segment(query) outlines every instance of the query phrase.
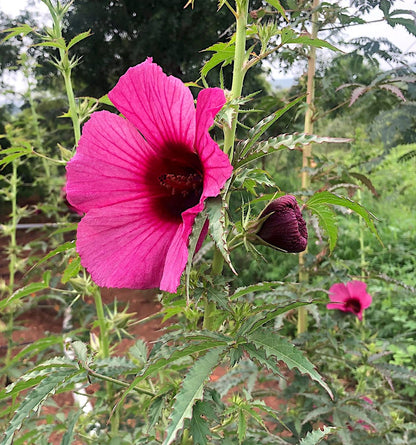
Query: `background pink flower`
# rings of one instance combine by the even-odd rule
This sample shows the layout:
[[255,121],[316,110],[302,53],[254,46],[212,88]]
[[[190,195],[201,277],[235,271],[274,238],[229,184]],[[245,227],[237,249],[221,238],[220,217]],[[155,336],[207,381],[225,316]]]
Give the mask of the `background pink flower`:
[[199,93],[196,110],[191,92],[179,79],[165,75],[160,67],[148,59],[143,63],[129,69],[109,94],[109,98],[125,118],[105,111],[94,113],[84,127],[75,157],[67,164],[67,198],[72,205],[86,214],[78,225],[77,247],[82,263],[97,284],[108,287],[157,288],[171,292],[176,291],[188,258],[188,242],[196,215],[203,210],[205,198],[216,196],[233,171],[228,158],[209,135],[208,130],[225,101],[224,93],[220,88],[205,89]]
[[332,303],[327,304],[327,309],[337,309],[344,312],[352,312],[362,321],[363,311],[371,305],[372,301],[372,297],[366,291],[366,283],[359,281],[351,281],[345,284],[343,283],[337,283],[331,286],[329,290],[329,297]]

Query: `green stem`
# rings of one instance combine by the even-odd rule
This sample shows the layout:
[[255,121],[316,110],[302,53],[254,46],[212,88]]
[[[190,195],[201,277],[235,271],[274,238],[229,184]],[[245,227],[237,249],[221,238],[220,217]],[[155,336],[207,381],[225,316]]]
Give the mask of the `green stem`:
[[[43,142],[40,130],[39,123],[39,119],[33,98],[32,91],[32,84],[30,80],[30,76],[28,72],[24,74],[26,74],[28,81],[28,86],[27,95],[30,107],[31,113],[32,125],[35,132],[36,142],[36,148],[42,151],[43,146]],[[50,168],[45,156],[41,156],[43,168],[45,173],[45,183],[48,190],[48,194],[52,193],[51,192],[51,187],[50,176],[51,178]]]
[[[109,333],[107,327],[107,322],[105,317],[103,305],[100,291],[97,286],[93,292],[94,299],[96,310],[98,323],[100,331],[100,349],[99,353],[102,358],[107,358],[110,356],[109,339]],[[111,429],[112,436],[114,437],[118,434],[120,418],[118,407],[114,410],[111,407],[114,401],[114,393],[113,382],[107,378],[106,381],[106,388],[107,400],[110,407]]]
[[100,354],[102,358],[106,358],[110,357],[108,336],[106,319],[105,317],[101,294],[98,288],[95,288],[93,292],[94,299],[97,316],[97,319],[100,331]]
[[[246,69],[244,65],[246,54],[246,33],[248,14],[248,0],[236,0],[236,18],[235,51],[233,71],[232,90],[231,88],[230,100],[238,99],[241,96]],[[230,127],[224,126],[224,150],[229,156],[232,162],[238,114],[239,109],[237,105],[235,111]]]
[[[72,84],[71,75],[72,69],[67,47],[64,48],[59,48],[60,59],[58,65],[60,71],[64,79],[66,93],[69,105],[69,113],[72,121],[75,141],[76,146],[80,138],[81,132],[80,122],[76,103]],[[48,0],[43,2],[48,6],[53,22],[53,35],[55,40],[64,42],[62,32],[62,26],[61,22],[63,17],[63,12],[58,12],[53,6],[51,2]]]
[[[361,216],[359,216],[359,231],[360,253],[360,261],[361,275],[364,276],[365,274],[366,266],[365,245],[365,236],[363,220]],[[359,189],[358,188],[357,193],[358,203],[361,204],[362,197],[361,194],[361,190]]]
[[[81,136],[81,129],[75,98],[72,85],[71,74],[71,68],[68,67],[62,74],[64,78],[65,83],[65,87],[69,105],[69,110],[73,126],[75,142],[76,146]],[[67,53],[64,57],[68,58]]]
[[[246,32],[248,16],[248,0],[236,0],[236,10],[234,14],[236,18],[235,53],[234,60],[232,86],[230,96],[230,100],[236,99],[241,96],[246,69],[244,65],[246,54]],[[236,106],[235,112],[230,126],[224,126],[224,151],[229,157],[231,163],[233,158],[234,147],[237,123],[238,119],[238,106]],[[208,330],[212,329],[215,324],[215,316],[216,306],[214,302],[205,301],[203,327]],[[214,252],[212,267],[212,275],[217,276],[221,274],[224,266],[224,259],[220,251],[216,248]]]
[[10,251],[9,266],[9,290],[10,296],[13,292],[16,269],[17,256],[16,254],[17,248],[16,235],[18,218],[17,213],[17,184],[18,180],[17,171],[17,160],[12,162],[12,173],[10,182],[11,190],[11,203],[12,207],[11,216],[11,221],[10,240],[9,247]]
[[[216,318],[215,314],[216,310],[216,306],[214,302],[211,302],[206,299],[205,301],[204,312],[203,328],[208,330],[212,330],[214,326]],[[212,266],[212,276],[216,276],[221,275],[223,269],[224,263],[224,259],[221,253],[217,247],[214,251]]]
[[[12,207],[11,216],[10,239],[9,244],[9,280],[8,287],[9,295],[13,295],[17,260],[17,246],[16,235],[18,218],[17,211],[17,185],[18,181],[17,166],[17,160],[12,161],[12,173],[10,181],[11,193],[11,203]],[[13,343],[12,336],[14,324],[14,312],[10,307],[7,316],[6,332],[7,338],[7,348],[4,362],[5,364],[5,368],[7,368],[11,358]]]
[[[85,367],[89,375],[101,380],[112,383],[125,388],[129,388],[131,385],[128,383],[108,376],[98,373],[87,367]],[[155,398],[156,394],[155,393],[146,389],[135,386],[136,387],[132,388],[134,391],[140,394],[148,395]]]

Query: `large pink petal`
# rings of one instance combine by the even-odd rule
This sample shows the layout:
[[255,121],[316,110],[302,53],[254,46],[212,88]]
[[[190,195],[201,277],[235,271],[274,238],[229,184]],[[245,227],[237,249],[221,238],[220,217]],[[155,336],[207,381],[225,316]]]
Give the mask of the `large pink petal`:
[[[140,202],[130,201],[102,208],[90,210],[79,223],[77,235],[77,250],[80,255],[82,264],[90,273],[93,279],[98,285],[106,287],[148,289],[146,288],[158,288],[171,292],[175,291],[184,267],[183,261],[179,264],[171,263],[168,253],[172,245],[183,255],[186,250],[186,244],[178,234],[182,229],[182,225],[160,220],[145,212]],[[166,280],[165,276],[176,277],[176,280]]]
[[327,309],[335,309],[340,310],[346,312],[348,311],[345,306],[344,303],[338,302],[340,303],[329,303],[326,305]]
[[131,68],[122,76],[117,84],[109,94],[110,99],[116,107],[128,120],[133,123],[153,147],[161,147],[167,143],[172,144],[182,144],[192,150],[195,136],[195,108],[193,98],[189,88],[185,87],[181,80],[172,76],[167,76],[157,64],[152,63],[152,59],[149,58],[144,62]]
[[[178,229],[170,244],[166,257],[166,267],[161,282],[161,289],[171,292],[175,292],[179,284],[181,275],[185,268],[188,258],[189,250],[188,252],[189,238],[191,235],[195,218],[203,209],[203,202],[191,208],[182,213],[183,224]],[[207,233],[207,232],[203,230],[200,237]],[[198,240],[198,243],[202,244],[203,238],[202,241]]]
[[364,309],[370,306],[372,301],[372,297],[366,291],[367,286],[366,283],[359,281],[352,281],[347,283],[348,293],[349,291],[350,296],[360,300],[361,306]]
[[202,199],[209,197],[217,196],[227,180],[232,175],[232,168],[228,156],[219,148],[217,144],[211,137],[208,131],[209,127],[213,124],[214,118],[225,102],[224,92],[218,88],[203,90],[199,93],[197,101],[196,121],[197,123],[195,146],[204,167],[204,187]]
[[127,120],[106,111],[93,113],[91,119],[83,126],[83,133],[78,145],[76,154],[67,165],[67,184],[66,189],[68,201],[75,207],[85,212],[91,209],[111,205],[118,202],[141,199],[150,197],[150,189],[146,185],[146,172],[151,169],[151,159],[153,151],[136,129]]
[[335,283],[337,284],[333,284],[329,290],[329,297],[331,301],[336,302],[343,302],[347,301],[350,297],[348,290],[344,283]]

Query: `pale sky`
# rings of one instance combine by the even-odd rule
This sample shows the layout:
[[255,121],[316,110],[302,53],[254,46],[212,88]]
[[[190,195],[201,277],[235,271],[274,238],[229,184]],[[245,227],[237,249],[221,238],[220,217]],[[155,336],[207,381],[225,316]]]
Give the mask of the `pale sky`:
[[[416,37],[410,35],[402,26],[398,25],[393,29],[385,23],[377,23],[348,27],[348,37],[352,38],[361,36],[374,37],[385,37],[405,52],[410,51],[416,51]],[[0,10],[11,16],[15,16],[26,9],[30,0],[0,0]],[[416,11],[416,0],[397,0],[394,9],[407,9]],[[42,15],[48,15],[48,10],[45,4],[38,0],[31,0],[35,6],[35,10]],[[381,18],[382,15],[378,8],[370,16],[364,17],[367,20]],[[348,5],[348,0],[341,0],[341,3]]]
[[[361,37],[387,38],[404,52],[416,52],[416,37],[411,35],[402,26],[398,25],[394,28],[385,23],[380,23],[368,24],[349,27],[345,34],[345,40],[349,40],[350,38]],[[34,5],[32,8],[47,20],[49,13],[45,4],[40,0],[0,0],[0,11],[7,13],[8,15],[15,16],[21,11],[26,9],[30,3]],[[394,9],[404,9],[416,11],[416,0],[397,0],[394,5]],[[383,17],[381,12],[377,7],[371,14],[363,17],[366,20],[373,20]],[[285,75],[274,70],[273,76],[278,78],[291,77],[292,74]],[[342,0],[338,3],[349,5],[349,0]],[[392,68],[383,63],[381,66],[384,69]],[[416,62],[415,56],[411,60]]]

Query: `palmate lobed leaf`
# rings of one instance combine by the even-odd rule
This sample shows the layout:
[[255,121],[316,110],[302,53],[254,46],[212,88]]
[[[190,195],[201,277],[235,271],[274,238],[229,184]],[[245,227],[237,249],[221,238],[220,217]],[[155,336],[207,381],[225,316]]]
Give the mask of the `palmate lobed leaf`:
[[234,58],[235,50],[235,44],[228,42],[230,43],[217,43],[209,47],[204,51],[213,51],[214,53],[210,59],[206,62],[201,71],[202,76],[206,77],[206,76],[211,69],[220,64],[226,65],[231,64]]
[[308,205],[309,210],[318,218],[319,225],[324,231],[328,237],[328,241],[330,252],[332,252],[335,247],[337,241],[338,235],[338,231],[336,222],[335,215],[332,209],[325,204],[315,203],[317,204]]
[[362,206],[356,202],[349,199],[332,193],[327,191],[323,191],[314,194],[305,204],[306,208],[311,208],[311,210],[318,208],[322,208],[323,205],[329,206],[330,205],[339,206],[348,208],[363,218],[372,233],[376,236],[382,246],[382,242],[379,236],[376,228],[374,222],[375,217],[368,211]]
[[247,340],[252,343],[258,348],[263,349],[268,357],[272,356],[279,360],[283,361],[287,365],[289,369],[297,368],[302,374],[306,374],[316,381],[327,391],[331,398],[334,398],[331,390],[316,370],[313,365],[303,354],[303,353],[287,340],[270,331],[263,328],[260,328],[246,336]]
[[167,434],[162,445],[170,445],[175,439],[178,432],[183,426],[184,420],[192,417],[193,406],[196,400],[201,400],[203,396],[203,390],[205,382],[209,377],[214,369],[219,363],[223,354],[226,350],[226,346],[220,346],[209,350],[206,354],[197,360],[186,376],[179,391],[176,395],[170,418],[170,422],[167,429]]
[[197,401],[193,407],[193,411],[191,420],[190,425],[190,432],[193,438],[193,443],[196,445],[208,445],[208,438],[206,437],[213,433],[211,433],[208,423],[206,419],[214,420],[218,419],[217,418],[216,414],[211,404],[205,401]]

